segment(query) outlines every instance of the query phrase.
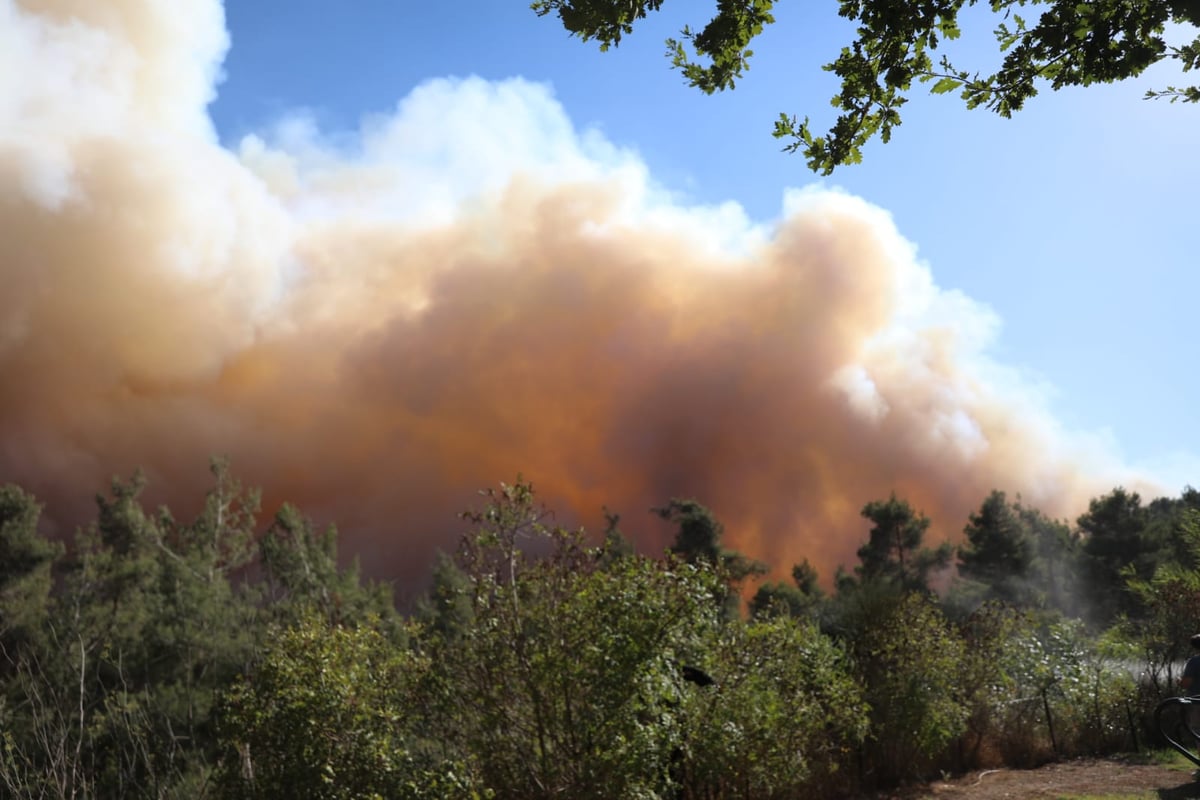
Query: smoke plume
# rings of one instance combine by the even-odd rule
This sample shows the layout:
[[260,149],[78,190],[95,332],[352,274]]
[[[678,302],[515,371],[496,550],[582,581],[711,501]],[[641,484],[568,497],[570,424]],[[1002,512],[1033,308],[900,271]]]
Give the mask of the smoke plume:
[[206,114],[228,39],[217,0],[0,0],[0,478],[34,490],[64,535],[88,513],[88,497],[112,476],[144,467],[159,500],[181,504],[204,493],[208,455],[228,454],[240,478],[343,528],[343,547],[379,577],[423,575],[434,549],[451,547],[475,490],[525,473],[565,519],[596,525],[603,505],[621,513],[648,550],[670,535],[644,513],[673,496],[700,498],[727,524],[731,544],[782,569],[805,556],[825,572],[850,561],[867,534],[860,507],[895,490],[935,519],[935,539],[954,535],[991,488],[1002,488],[1056,516],[1077,512],[1089,496],[1132,478],[1092,440],[1060,429],[1036,385],[987,355],[999,323],[983,305],[938,286],[884,211],[843,193],[812,190],[789,193],[777,220],[755,224],[735,205],[692,205],[656,184],[636,155],[572,125],[546,86],[523,81],[433,80],[415,89],[391,112],[369,118],[353,133],[328,134],[299,114],[226,150]]

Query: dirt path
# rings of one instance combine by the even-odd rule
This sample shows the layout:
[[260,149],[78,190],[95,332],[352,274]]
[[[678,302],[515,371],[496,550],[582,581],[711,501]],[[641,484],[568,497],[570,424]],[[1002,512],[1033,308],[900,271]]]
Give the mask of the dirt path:
[[1191,771],[1186,768],[1121,759],[1102,760],[1088,759],[1048,765],[1035,770],[989,770],[970,774],[962,778],[940,782],[895,795],[895,800],[1020,800],[1026,799],[1053,800],[1083,796],[1141,796],[1163,800],[1187,800],[1200,797],[1200,783],[1193,779]]

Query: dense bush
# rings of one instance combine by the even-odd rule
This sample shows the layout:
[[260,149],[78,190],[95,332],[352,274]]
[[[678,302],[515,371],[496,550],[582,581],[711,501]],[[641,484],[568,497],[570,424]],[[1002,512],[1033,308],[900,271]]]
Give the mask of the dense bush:
[[[897,498],[863,508],[872,528],[861,569],[840,573],[827,596],[807,561],[793,570],[794,587],[775,583],[757,594],[750,620],[738,608],[760,566],[721,544],[719,522],[696,501],[674,499],[657,514],[680,529],[669,553],[639,556],[617,529],[614,514],[602,546],[554,525],[524,482],[489,492],[455,555],[438,563],[430,596],[408,620],[397,613],[385,591],[338,564],[335,530],[318,531],[291,506],[260,524],[257,501],[218,462],[202,511],[190,521],[142,508],[142,479],[115,482],[69,548],[38,533],[39,504],[17,487],[0,487],[0,789],[12,797],[295,798],[790,798],[846,795],[952,770],[1112,751],[1134,743],[1133,722],[1173,687],[1173,669],[1200,595],[1200,495],[1126,508],[1115,524],[1093,509],[1088,523],[1110,540],[1174,555],[1151,572],[1128,572],[1132,616],[1099,635],[1066,615],[1053,590],[1078,548],[1066,528],[993,494],[993,513],[973,516],[969,550],[959,551],[978,586],[960,587],[945,604],[924,585],[947,551],[924,548],[925,517]],[[1044,586],[1027,608],[1013,605],[1022,579]],[[1136,685],[1134,659],[1150,678]]]
[[950,745],[965,732],[968,712],[963,700],[967,688],[963,684],[964,645],[932,599],[923,593],[902,593],[878,608],[867,618],[851,643],[857,670],[866,689],[871,725],[866,765],[871,781],[891,782],[920,776],[943,757]]
[[471,774],[459,763],[437,757],[420,747],[424,723],[420,690],[430,668],[429,659],[384,637],[374,625],[346,628],[312,615],[270,641],[257,667],[230,690],[221,723],[228,748],[220,777],[222,795],[231,798],[310,798],[324,800],[377,797],[404,800],[478,797]]
[[684,755],[677,773],[687,797],[770,798],[828,796],[853,785],[854,756],[867,731],[867,708],[844,652],[810,623],[781,616],[768,621],[727,625],[713,644],[707,662],[716,684],[688,693],[682,709]]
[[[606,558],[600,550],[586,547],[579,534],[545,526],[528,486],[519,484],[496,491],[488,508],[473,518],[480,528],[465,540],[458,561],[464,579],[457,583],[470,604],[466,623],[455,626],[455,635],[431,639],[442,707],[438,720],[447,739],[468,755],[497,797],[654,797],[665,791],[681,735],[678,714],[687,685],[681,678],[682,665],[702,652],[719,627],[721,584],[714,573],[692,565],[633,556]],[[530,560],[519,547],[541,539],[551,550],[543,559]]]
[[1111,752],[1133,744],[1129,712],[1138,692],[1127,663],[1112,658],[1087,637],[1081,623],[1066,620],[1039,626],[1029,617],[1011,619],[994,643],[992,654],[999,669],[996,681],[990,685],[987,721],[988,736],[1004,763],[1027,767],[1058,757]]

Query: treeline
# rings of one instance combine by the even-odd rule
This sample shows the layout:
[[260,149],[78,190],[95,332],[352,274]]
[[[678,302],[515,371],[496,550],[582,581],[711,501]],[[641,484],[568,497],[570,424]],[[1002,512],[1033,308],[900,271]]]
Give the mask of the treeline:
[[694,500],[673,500],[655,512],[676,530],[672,548],[662,555],[638,555],[612,515],[601,544],[557,526],[523,481],[488,492],[455,553],[438,562],[427,598],[409,614],[397,613],[388,588],[362,580],[356,568],[339,568],[336,530],[319,531],[287,505],[261,530],[258,499],[218,464],[201,514],[188,521],[141,505],[142,480],[118,481],[99,499],[97,516],[68,547],[39,535],[37,500],[16,486],[0,488],[0,794],[16,797],[297,798],[788,798],[847,795],[947,771],[1128,749],[1146,741],[1145,712],[1171,690],[1187,638],[1200,624],[1200,498],[1193,490],[1148,504],[1120,489],[1094,501],[1073,527],[993,492],[970,519],[961,547],[927,546],[928,520],[896,496],[863,507],[867,538],[854,568],[837,573],[827,594],[808,562],[795,566],[791,583],[766,583],[742,603],[765,567],[723,546],[721,525]]

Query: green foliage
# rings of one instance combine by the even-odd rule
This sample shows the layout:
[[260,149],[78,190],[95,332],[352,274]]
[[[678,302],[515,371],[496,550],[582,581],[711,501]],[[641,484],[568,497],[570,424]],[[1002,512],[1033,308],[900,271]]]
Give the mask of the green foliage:
[[223,796],[241,798],[307,798],[329,800],[344,798],[468,798],[480,796],[469,773],[461,765],[422,755],[412,744],[418,737],[414,708],[420,707],[419,687],[430,666],[427,657],[396,646],[373,624],[352,628],[329,624],[323,617],[309,616],[293,628],[276,632],[255,670],[235,686],[226,698],[222,724],[229,746],[220,780]]
[[1051,519],[1036,509],[1021,506],[1019,513],[1022,523],[1033,540],[1036,554],[1035,564],[1040,588],[1045,600],[1046,607],[1069,617],[1078,617],[1081,612],[1079,581],[1079,536],[1063,522]]
[[452,558],[440,552],[434,562],[431,587],[426,597],[418,603],[416,618],[425,624],[429,634],[451,640],[458,638],[475,619],[469,596],[469,580]]
[[708,665],[718,684],[686,694],[682,712],[685,757],[679,773],[683,791],[687,797],[770,798],[826,796],[837,791],[867,730],[867,708],[844,653],[810,623],[783,617],[767,621],[727,626],[713,647]]
[[[51,796],[202,797],[211,789],[209,778],[219,753],[213,698],[253,664],[271,619],[296,619],[303,607],[315,607],[342,618],[363,619],[372,607],[383,607],[386,620],[396,617],[387,599],[358,583],[357,574],[337,570],[332,534],[312,548],[313,536],[282,537],[279,531],[309,533],[299,515],[282,519],[271,534],[271,563],[254,572],[269,576],[274,593],[247,578],[259,558],[256,533],[259,496],[232,479],[225,461],[212,462],[213,484],[196,519],[177,521],[165,508],[151,514],[142,506],[143,476],[114,481],[108,493],[97,497],[97,518],[80,531],[67,557],[57,558],[62,546],[45,540],[36,532],[37,506],[31,499],[10,487],[0,491],[0,546],[7,549],[0,586],[3,699],[0,722],[6,733],[0,776],[1,784]],[[324,607],[312,598],[331,599]]]
[[[702,31],[696,32],[685,26],[681,32],[682,40],[668,39],[666,45],[673,67],[681,71],[689,85],[710,94],[735,87],[735,82],[749,66],[748,62],[753,53],[749,48],[750,42],[775,20],[771,12],[775,0],[719,0],[717,13]],[[696,63],[689,53],[689,49],[709,62],[707,66]]]
[[947,605],[965,617],[985,602],[998,601],[1016,607],[1044,610],[1074,615],[1078,610],[1078,540],[1064,523],[1049,519],[1036,510],[1022,506],[1019,501],[1010,503],[1003,492],[993,491],[976,512],[971,514],[964,531],[966,541],[957,548],[958,576],[947,598]]
[[602,51],[619,44],[622,36],[631,33],[636,20],[645,18],[648,11],[657,11],[664,0],[634,0],[630,3],[619,0],[590,0],[586,3],[573,0],[534,0],[530,8],[539,16],[556,13],[568,31],[585,41],[598,40]]
[[337,530],[332,525],[317,534],[311,522],[293,506],[285,504],[279,511],[260,543],[262,564],[266,573],[268,592],[276,613],[281,619],[294,621],[315,610],[332,622],[354,623],[374,614],[388,620],[395,616],[390,590],[382,585],[363,585],[356,561],[347,569],[339,568],[337,556]]
[[796,618],[815,618],[818,612],[818,601],[793,585],[780,582],[767,582],[759,587],[749,604],[749,609],[752,619],[766,619],[781,616]]
[[1130,733],[1128,723],[1129,704],[1137,698],[1134,677],[1127,663],[1114,659],[1104,646],[1104,640],[1093,640],[1079,621],[1067,621],[1051,627],[1048,650],[1060,660],[1058,691],[1061,697],[1059,741],[1060,752],[1072,756],[1084,753],[1109,753],[1128,746]]
[[1176,692],[1178,675],[1174,674],[1175,667],[1193,653],[1186,644],[1196,631],[1200,613],[1200,511],[1187,507],[1181,513],[1177,535],[1185,550],[1181,560],[1161,563],[1149,580],[1130,576],[1128,587],[1147,614],[1135,622],[1126,620],[1119,626],[1126,638],[1139,648],[1156,700]]
[[817,572],[806,559],[801,563],[793,567],[793,584],[769,582],[760,586],[750,603],[750,613],[756,619],[785,615],[797,618],[817,619],[828,600],[818,584]]
[[1082,534],[1082,567],[1088,593],[1091,620],[1101,627],[1110,624],[1120,615],[1135,615],[1139,612],[1136,596],[1125,590],[1124,572],[1132,566],[1134,577],[1145,579],[1150,577],[1157,554],[1158,545],[1146,536],[1147,513],[1137,493],[1118,488],[1106,495],[1090,501],[1088,511],[1079,517],[1077,522]]
[[724,530],[723,526],[708,509],[694,500],[682,500],[673,498],[665,507],[651,509],[655,514],[677,526],[677,533],[669,550],[689,563],[698,563],[704,560],[715,565],[722,555],[721,541]]
[[959,754],[959,768],[978,767],[992,751],[1004,749],[1008,758],[1001,763],[1028,763],[1030,754],[1029,739],[1022,733],[1030,726],[1026,719],[1023,725],[1010,725],[1015,697],[1020,692],[1010,668],[1015,658],[1012,649],[1016,643],[1031,635],[1035,625],[1030,615],[994,601],[980,606],[962,624],[961,633],[965,646],[961,669],[964,704],[967,710],[967,727]]
[[[201,512],[189,521],[142,506],[142,477],[115,481],[68,552],[37,533],[37,501],[13,486],[0,491],[0,794],[41,797],[227,797],[770,798],[845,795],[950,768],[974,768],[998,754],[1011,764],[1110,750],[1126,744],[1134,711],[1174,687],[1171,672],[1200,606],[1200,492],[1149,503],[1119,491],[1096,500],[1083,518],[1090,559],[1111,565],[1132,553],[1133,567],[1119,572],[1139,613],[1095,641],[1079,621],[1058,618],[1075,569],[1079,540],[1063,525],[994,493],[971,518],[961,556],[964,571],[1001,601],[974,606],[952,625],[926,585],[943,556],[922,546],[929,521],[896,497],[863,508],[874,526],[855,577],[840,572],[835,595],[825,597],[807,560],[793,569],[793,585],[766,584],[755,598],[749,623],[729,608],[752,563],[721,545],[722,527],[700,503],[676,500],[657,512],[678,527],[673,551],[658,559],[637,555],[610,514],[602,545],[593,548],[583,533],[557,527],[525,481],[487,492],[455,557],[435,564],[431,594],[410,622],[400,620],[386,594],[338,564],[335,529],[318,532],[298,510],[286,506],[259,537],[258,495],[241,487],[219,460]],[[1019,580],[1046,599],[1045,608],[1017,611],[1009,582]],[[1155,696],[1137,695],[1128,663],[1138,657],[1150,664]]]
[[1065,621],[1046,623],[1027,611],[1019,611],[996,602],[981,607],[964,623],[963,632],[967,647],[964,669],[970,715],[965,743],[967,763],[977,765],[982,753],[997,753],[1001,763],[1017,766],[1035,766],[1052,757],[1109,752],[1131,744],[1129,723],[1136,699],[1128,648],[1114,648],[1109,641],[1091,641],[1077,622]]
[[1194,543],[1187,530],[1191,516],[1195,512],[1200,512],[1200,492],[1190,486],[1185,488],[1179,498],[1163,497],[1155,498],[1146,507],[1146,538],[1154,544],[1158,563],[1194,563]]
[[[837,75],[842,86],[831,102],[839,114],[827,134],[815,135],[808,120],[781,113],[773,135],[788,141],[785,150],[803,152],[811,169],[829,175],[837,166],[861,162],[863,146],[877,135],[885,144],[901,121],[899,110],[907,101],[914,82],[928,83],[932,94],[958,93],[968,108],[986,108],[1008,118],[1047,85],[1052,89],[1114,82],[1138,76],[1150,66],[1164,60],[1175,61],[1184,74],[1200,65],[1200,36],[1178,47],[1168,45],[1163,32],[1172,25],[1194,36],[1200,13],[1195,0],[1098,0],[1081,4],[1075,0],[991,0],[987,4],[997,19],[993,33],[1002,58],[999,68],[991,73],[961,68],[944,55],[935,63],[934,57],[945,42],[960,38],[959,15],[976,0],[839,0],[839,15],[857,24],[855,36],[824,69]],[[689,85],[708,93],[732,88],[748,67],[752,41],[773,21],[773,0],[718,0],[715,16],[698,33],[685,26],[680,39],[667,39],[667,57]],[[598,40],[603,51],[618,43],[648,11],[659,10],[661,1],[623,3],[610,0],[537,0],[531,6],[540,17],[555,12],[566,30],[584,40]],[[1162,91],[1149,90],[1145,96],[1200,103],[1200,86],[1169,87]],[[1029,22],[1017,12],[1039,7],[1041,16]]]
[[[61,545],[47,541],[38,534],[37,527],[41,508],[34,498],[16,486],[6,485],[0,488],[0,644],[7,650],[14,649],[39,633],[47,615],[52,578],[51,569],[64,552]],[[0,662],[0,675],[4,674],[4,666]]]
[[923,548],[924,537],[931,521],[893,493],[887,501],[873,501],[862,508],[862,516],[873,523],[868,542],[859,549],[857,553],[861,563],[855,572],[862,582],[890,582],[905,591],[927,591],[930,573],[948,566],[953,550],[947,542],[935,549]]
[[158,546],[163,540],[166,521],[148,515],[138,499],[145,486],[145,478],[139,472],[129,483],[114,479],[110,497],[97,496],[98,515],[95,523],[78,535],[67,580],[66,599],[75,606],[75,614],[90,649],[105,646],[144,663],[148,654],[144,648],[146,628],[150,622],[160,581],[161,560]]
[[[190,523],[177,523],[165,509],[148,515],[139,499],[146,483],[140,474],[127,482],[114,480],[109,497],[97,497],[98,519],[78,537],[65,578],[65,590],[56,598],[62,623],[49,629],[53,645],[44,653],[27,653],[28,663],[73,689],[42,711],[66,720],[73,717],[84,733],[77,737],[76,773],[85,773],[97,792],[114,795],[161,795],[166,789],[204,780],[217,748],[212,717],[213,691],[229,682],[250,661],[255,647],[253,597],[236,590],[229,576],[246,565],[252,556],[257,494],[241,489],[222,462],[213,462],[214,485],[199,516]],[[73,654],[70,660],[55,656],[60,649]]]
[[[466,577],[472,624],[457,639],[441,643],[436,651],[446,737],[472,756],[487,784],[500,797],[650,797],[667,783],[670,757],[681,733],[672,715],[687,687],[680,678],[680,664],[696,655],[717,624],[718,609],[710,600],[722,587],[711,571],[686,563],[657,561],[635,556],[605,561],[603,551],[585,547],[580,533],[545,525],[546,512],[536,503],[531,485],[519,482],[488,493],[487,508],[467,516],[477,529],[465,538],[457,560]],[[550,552],[542,559],[531,559],[528,550],[539,547]]]
[[1173,570],[1183,566],[1185,573],[1196,565],[1194,528],[1200,508],[1200,494],[1188,487],[1179,498],[1158,498],[1145,505],[1138,494],[1119,488],[1090,502],[1088,510],[1077,519],[1081,537],[1081,570],[1087,592],[1089,619],[1098,627],[1108,626],[1123,618],[1139,621],[1162,613],[1145,605],[1151,599],[1141,590],[1164,567],[1163,580],[1180,578],[1183,574]]
[[652,509],[653,513],[677,526],[677,533],[669,551],[690,564],[711,567],[721,575],[726,588],[716,593],[715,597],[722,606],[727,617],[737,617],[740,611],[740,587],[747,578],[765,574],[768,569],[765,565],[738,552],[721,546],[724,528],[709,509],[694,500],[683,500],[672,498],[666,506]]
[[[66,568],[61,592],[53,596],[38,633],[5,653],[10,671],[5,690],[8,707],[6,746],[0,776],[10,787],[16,782],[56,796],[170,796],[171,789],[204,772],[204,734],[191,711],[204,702],[200,692],[189,693],[180,685],[177,652],[160,650],[176,583],[164,580],[169,571],[163,545],[171,524],[168,515],[148,516],[137,500],[145,482],[137,475],[130,482],[114,481],[109,495],[97,497],[98,519],[79,535]],[[189,607],[185,613],[194,622],[206,609]]]
[[619,526],[620,516],[605,509],[606,525],[601,551],[601,560],[606,564],[635,554],[635,548],[632,542],[624,535]]
[[[1041,628],[1029,626],[1017,631],[1003,652],[1002,665],[1007,678],[997,712],[1007,712],[1007,718],[998,714],[999,722],[1007,728],[1011,738],[1006,758],[1017,763],[1041,760],[1049,756],[1059,757],[1115,751],[1129,743],[1129,709],[1136,696],[1133,678],[1126,664],[1114,659],[1089,638],[1082,623],[1075,620],[1066,620]],[[1018,744],[1022,751],[1013,752],[1012,743]]]
[[848,641],[871,708],[871,759],[880,779],[886,781],[920,776],[966,729],[968,712],[961,700],[967,688],[963,684],[964,642],[955,634],[933,600],[920,593],[908,593],[891,602],[882,603]]
[[993,491],[985,501],[978,512],[972,513],[964,532],[968,543],[958,548],[959,574],[987,584],[991,596],[1004,602],[1017,603],[1026,592],[1034,557],[1034,543],[1019,514],[1019,508],[1009,504],[1003,492]]

